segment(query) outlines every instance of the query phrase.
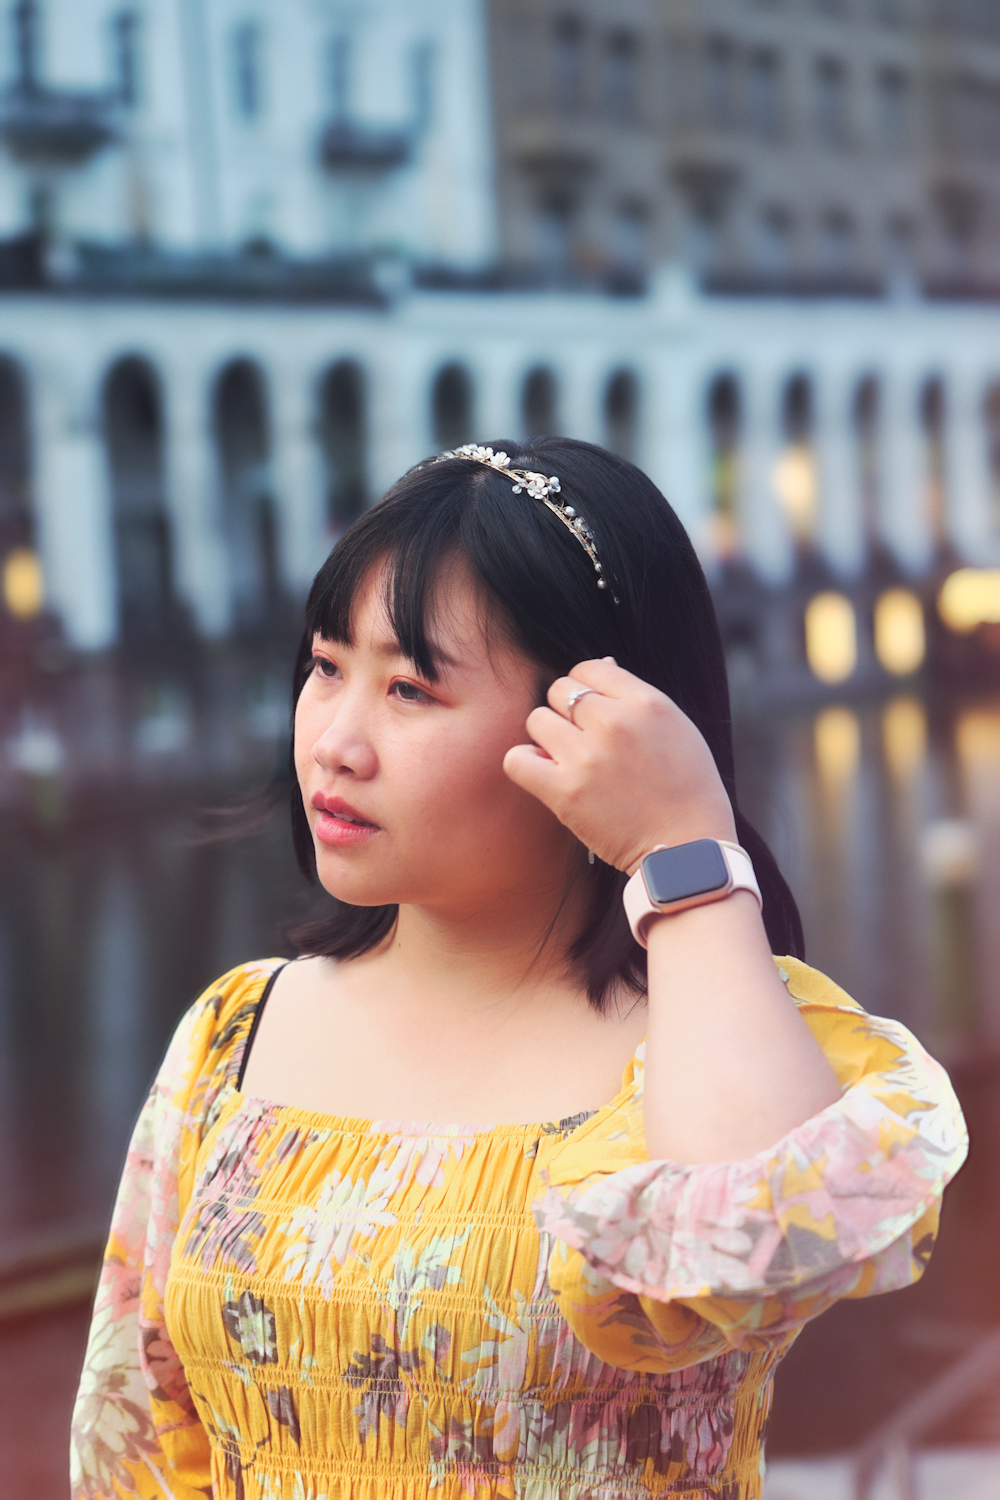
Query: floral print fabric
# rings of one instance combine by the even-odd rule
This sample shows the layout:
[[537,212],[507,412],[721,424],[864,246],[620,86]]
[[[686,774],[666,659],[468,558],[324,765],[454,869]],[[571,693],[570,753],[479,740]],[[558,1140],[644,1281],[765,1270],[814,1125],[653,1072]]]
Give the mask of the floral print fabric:
[[693,1167],[648,1160],[642,1130],[642,1048],[628,1068],[619,1096],[597,1113],[543,1126],[433,1125],[331,1118],[247,1097],[235,1087],[256,1005],[276,963],[242,966],[210,989],[182,1021],[134,1132],[111,1229],[73,1428],[74,1499],[377,1500],[459,1499],[610,1500],[671,1493],[697,1500],[751,1500],[760,1493],[773,1368],[805,1321],[837,1299],[904,1287],[921,1274],[933,1241],[942,1189],[965,1156],[964,1125],[945,1075],[900,1025],[870,1017],[821,975],[787,958],[781,974],[844,1084],[842,1099],[767,1151],[741,1162]]

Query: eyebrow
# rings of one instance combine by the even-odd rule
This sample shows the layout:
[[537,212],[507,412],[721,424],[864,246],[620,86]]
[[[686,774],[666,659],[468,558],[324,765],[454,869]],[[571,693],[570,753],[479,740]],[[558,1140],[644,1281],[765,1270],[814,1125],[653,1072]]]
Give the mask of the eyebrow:
[[[375,654],[385,659],[400,656],[416,666],[416,662],[402,647],[398,640],[386,639],[380,643],[376,643],[373,647]],[[427,644],[432,659],[439,667],[457,669],[461,664],[458,659],[432,640],[428,640]],[[352,645],[347,641],[337,641],[318,632],[321,641],[327,641],[331,644]]]

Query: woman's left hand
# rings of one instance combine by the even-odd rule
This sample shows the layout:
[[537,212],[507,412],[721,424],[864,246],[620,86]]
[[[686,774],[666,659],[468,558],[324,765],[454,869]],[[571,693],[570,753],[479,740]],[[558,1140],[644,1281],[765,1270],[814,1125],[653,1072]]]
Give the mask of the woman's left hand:
[[[525,724],[534,743],[512,747],[504,758],[504,770],[513,782],[541,800],[577,838],[603,861],[631,874],[643,857],[657,845],[673,845],[704,837],[735,840],[735,826],[731,804],[706,741],[690,719],[663,693],[607,659],[584,661],[553,683],[547,694],[549,706],[533,710]],[[570,718],[569,695],[581,686],[593,690],[577,699]]]

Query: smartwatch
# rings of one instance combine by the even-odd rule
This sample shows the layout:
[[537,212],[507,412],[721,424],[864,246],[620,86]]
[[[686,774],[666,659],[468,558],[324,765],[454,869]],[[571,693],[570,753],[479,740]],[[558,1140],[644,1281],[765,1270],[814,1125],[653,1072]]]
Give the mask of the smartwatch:
[[739,889],[752,893],[762,910],[763,901],[750,858],[741,846],[727,841],[701,839],[672,847],[659,846],[646,856],[625,887],[623,895],[625,909],[633,935],[643,947],[647,947],[647,928],[652,919],[660,915],[669,915],[723,899]]

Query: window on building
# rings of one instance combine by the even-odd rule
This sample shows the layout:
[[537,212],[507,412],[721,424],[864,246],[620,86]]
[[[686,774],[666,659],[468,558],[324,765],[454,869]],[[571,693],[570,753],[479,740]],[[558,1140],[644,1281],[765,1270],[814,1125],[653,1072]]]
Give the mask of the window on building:
[[718,127],[725,128],[734,122],[736,114],[736,55],[734,46],[726,38],[714,38],[709,40],[705,51],[704,68],[705,111],[709,122]]
[[788,276],[792,267],[792,217],[787,208],[777,205],[769,205],[761,212],[757,225],[756,259],[759,271],[770,281],[780,281]]
[[816,136],[821,143],[831,148],[846,145],[848,133],[847,88],[846,72],[842,63],[834,59],[822,59],[816,65],[814,73],[814,112]]
[[889,280],[898,284],[911,281],[915,274],[917,229],[914,221],[906,215],[898,214],[890,217],[886,226],[885,239],[886,270]]
[[847,213],[841,210],[832,210],[822,221],[820,236],[820,255],[821,271],[833,279],[843,279],[849,276],[854,269],[855,235],[854,225]]
[[903,6],[904,0],[869,0],[871,17],[876,21],[883,24],[895,24],[903,19]]
[[631,33],[618,32],[611,35],[606,41],[602,57],[603,93],[606,111],[612,119],[625,122],[634,120],[638,112],[638,47],[636,39]]
[[346,119],[350,112],[350,91],[353,51],[351,38],[347,34],[339,33],[329,37],[325,51],[325,74],[326,90],[335,118],[341,120]]
[[575,216],[575,204],[569,194],[554,192],[543,197],[539,205],[536,220],[537,242],[537,257],[543,268],[552,274],[560,274],[569,268],[572,258],[573,225]]
[[251,120],[259,117],[263,111],[263,51],[261,27],[256,21],[246,21],[238,24],[233,33],[232,46],[234,101],[237,113],[245,120]]
[[579,110],[583,103],[583,47],[584,37],[582,23],[574,17],[564,17],[556,21],[552,42],[552,63],[554,103],[562,113],[572,113]]
[[907,77],[897,69],[889,68],[881,71],[877,78],[877,110],[879,138],[883,146],[890,150],[900,150],[907,144],[909,133],[909,87]]
[[40,30],[40,20],[37,0],[18,0],[12,10],[13,39],[18,81],[24,85],[37,82],[39,72]]
[[432,119],[434,100],[435,50],[433,42],[429,40],[421,40],[414,45],[410,58],[414,123],[418,130],[428,129]]
[[780,136],[783,122],[782,74],[779,58],[771,50],[753,53],[749,61],[747,85],[748,123],[754,135],[763,140],[773,140]]
[[647,243],[649,212],[647,205],[636,200],[626,200],[618,205],[611,219],[609,249],[610,259],[615,267],[631,272],[641,271],[647,261]]
[[134,10],[123,10],[113,16],[111,22],[112,57],[114,93],[119,104],[126,109],[135,109],[140,102],[141,85],[139,68],[140,18]]

